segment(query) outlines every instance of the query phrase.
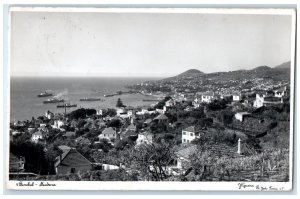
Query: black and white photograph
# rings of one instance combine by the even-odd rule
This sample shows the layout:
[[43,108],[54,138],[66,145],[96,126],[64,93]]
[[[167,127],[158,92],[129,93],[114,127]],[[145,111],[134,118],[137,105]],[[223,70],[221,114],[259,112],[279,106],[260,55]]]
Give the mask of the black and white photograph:
[[9,103],[7,114],[9,122],[7,135],[7,173],[6,184],[8,189],[37,190],[209,190],[266,191],[288,191],[292,190],[293,169],[295,38],[295,9],[247,9],[135,8],[25,7],[11,6],[9,10],[9,92],[7,96]]

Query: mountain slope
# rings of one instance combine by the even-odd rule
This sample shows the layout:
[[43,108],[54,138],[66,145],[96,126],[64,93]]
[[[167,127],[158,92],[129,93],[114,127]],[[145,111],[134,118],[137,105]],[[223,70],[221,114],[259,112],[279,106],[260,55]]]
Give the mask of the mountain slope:
[[279,65],[274,67],[274,68],[279,69],[290,69],[291,67],[291,61],[287,61],[289,62],[285,62]]
[[278,80],[289,80],[290,78],[290,70],[287,70],[288,62],[283,64],[282,64],[275,68],[273,68],[266,66],[259,66],[249,70],[240,70],[225,72],[204,73],[196,69],[191,69],[184,72],[176,76],[167,78],[160,81],[191,81],[189,80],[198,81],[215,80],[219,81],[219,80],[223,81],[238,80],[240,81],[248,79],[261,78],[270,78],[277,81]]
[[203,72],[196,69],[190,69],[186,71],[182,73],[181,73],[178,75],[168,78],[164,79],[166,80],[181,79],[190,79],[204,75],[206,73],[203,73]]

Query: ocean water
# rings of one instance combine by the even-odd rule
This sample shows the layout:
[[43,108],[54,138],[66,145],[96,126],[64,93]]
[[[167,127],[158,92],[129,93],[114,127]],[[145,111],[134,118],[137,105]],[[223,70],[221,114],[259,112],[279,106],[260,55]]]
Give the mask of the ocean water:
[[[67,112],[77,109],[81,107],[86,108],[93,108],[97,109],[104,108],[115,108],[118,97],[122,100],[125,105],[134,107],[152,104],[154,102],[144,101],[142,99],[156,99],[153,97],[146,96],[139,94],[128,94],[111,97],[104,97],[104,94],[110,94],[120,90],[124,91],[128,90],[124,86],[143,82],[150,80],[155,80],[155,78],[138,78],[94,77],[11,77],[10,88],[10,118],[11,122],[18,120],[29,120],[33,117],[44,115],[47,110],[49,110],[55,113],[64,112],[63,108],[58,109],[56,104],[44,104],[43,101],[52,97],[44,97],[40,98],[36,96],[43,91],[50,91],[54,92],[56,96],[65,99],[66,102],[78,104],[76,108],[68,108]],[[87,97],[99,97],[105,101],[82,102],[78,99]]]

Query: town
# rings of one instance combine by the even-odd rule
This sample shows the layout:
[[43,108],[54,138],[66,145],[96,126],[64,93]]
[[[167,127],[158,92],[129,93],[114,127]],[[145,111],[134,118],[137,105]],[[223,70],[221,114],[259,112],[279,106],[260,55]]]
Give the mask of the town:
[[[45,109],[45,115],[25,121],[17,121],[10,124],[10,179],[53,180],[123,181],[289,181],[290,105],[290,89],[289,70],[283,69],[276,71],[267,67],[259,67],[249,71],[236,71],[210,74],[206,74],[194,69],[172,78],[128,86],[135,92],[158,97],[158,101],[152,105],[140,107],[132,107],[122,103],[121,95],[116,104],[116,109],[86,109],[82,108],[66,113],[59,113],[55,114]],[[285,73],[288,78],[283,77]]]

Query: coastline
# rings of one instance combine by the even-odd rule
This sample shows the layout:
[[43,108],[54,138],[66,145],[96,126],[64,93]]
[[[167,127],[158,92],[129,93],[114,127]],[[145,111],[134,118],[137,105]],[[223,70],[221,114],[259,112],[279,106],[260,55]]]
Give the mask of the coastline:
[[[37,117],[45,114],[48,110],[54,113],[61,113],[65,110],[55,108],[59,104],[44,104],[42,102],[52,97],[38,98],[36,95],[47,90],[51,90],[57,97],[65,99],[66,103],[78,104],[76,108],[68,108],[67,111],[68,112],[81,108],[92,108],[96,109],[109,108],[116,108],[116,103],[118,98],[121,98],[125,105],[134,107],[151,105],[154,101],[142,101],[145,99],[158,99],[154,96],[144,95],[140,92],[131,94],[127,93],[107,98],[103,96],[108,93],[115,93],[121,90],[125,92],[129,90],[125,86],[134,84],[153,79],[137,78],[86,78],[82,77],[78,78],[62,78],[60,77],[56,78],[50,77],[52,78],[29,77],[23,78],[19,77],[17,78],[13,77],[11,80],[10,101],[10,113],[9,117],[11,122],[29,120],[33,117]],[[81,101],[79,100],[86,97],[97,98],[105,100],[106,101]]]

